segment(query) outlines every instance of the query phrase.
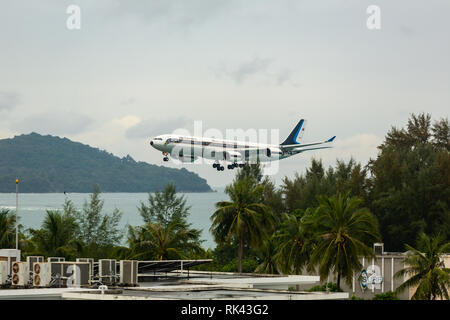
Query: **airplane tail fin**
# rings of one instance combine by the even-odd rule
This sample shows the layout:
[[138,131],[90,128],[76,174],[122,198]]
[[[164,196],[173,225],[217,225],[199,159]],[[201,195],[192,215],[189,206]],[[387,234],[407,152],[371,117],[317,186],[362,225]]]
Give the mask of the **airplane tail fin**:
[[299,144],[299,142],[297,142],[297,139],[302,137],[305,129],[306,120],[305,119],[301,119],[295,127],[290,134],[283,143],[280,144],[283,145],[288,145]]

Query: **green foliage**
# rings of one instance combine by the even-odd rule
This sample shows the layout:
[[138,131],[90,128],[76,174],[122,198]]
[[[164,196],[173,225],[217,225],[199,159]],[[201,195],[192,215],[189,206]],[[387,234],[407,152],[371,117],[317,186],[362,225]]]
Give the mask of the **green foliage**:
[[186,201],[184,196],[177,196],[176,187],[172,184],[168,184],[162,192],[158,192],[154,195],[149,194],[148,199],[148,205],[141,202],[139,211],[145,223],[143,226],[135,227],[128,226],[128,243],[131,251],[129,257],[144,259],[184,259],[198,255],[202,253],[201,242],[200,238],[201,230],[194,229],[187,221],[190,207],[186,207]]
[[347,193],[330,197],[322,196],[318,197],[319,205],[314,215],[314,222],[317,228],[315,235],[317,243],[311,255],[311,265],[317,265],[321,280],[326,279],[330,272],[337,274],[337,284],[339,288],[341,276],[350,284],[354,272],[361,269],[361,264],[359,260],[360,256],[371,257],[374,255],[372,249],[363,242],[364,239],[369,239],[373,242],[379,239],[379,235],[378,226],[374,217],[368,209],[359,207],[363,201],[360,198],[352,197]]
[[307,291],[314,292],[321,291],[325,292],[329,291],[330,292],[342,292],[344,291],[340,289],[336,283],[328,282],[324,283],[326,284],[314,286]]
[[274,250],[276,251],[275,260],[279,269],[281,269],[283,273],[290,274],[302,274],[305,270],[305,268],[312,272],[309,263],[311,254],[314,247],[313,239],[314,235],[311,225],[307,219],[302,219],[302,215],[284,214],[279,230],[273,235],[277,242],[276,248]]
[[7,209],[0,209],[0,248],[15,248],[16,221],[15,214]]
[[11,192],[15,190],[15,179],[20,178],[20,192],[90,192],[95,185],[99,185],[104,192],[152,192],[163,189],[170,182],[174,182],[178,189],[184,192],[207,192],[211,190],[206,181],[196,174],[185,169],[177,169],[154,165],[143,162],[137,162],[130,156],[119,158],[108,152],[63,138],[48,135],[44,136],[34,133],[16,136],[12,139],[6,139],[0,140],[0,175],[2,179],[0,185],[0,192]]
[[104,201],[100,199],[100,189],[96,186],[93,193],[90,197],[90,201],[85,201],[81,211],[77,211],[70,202],[66,202],[65,209],[73,213],[79,226],[79,232],[77,237],[82,240],[90,253],[98,248],[108,245],[118,245],[123,235],[118,227],[122,214],[118,209],[114,209],[111,214],[103,214],[102,212]]
[[400,293],[408,288],[416,288],[415,292],[411,298],[415,300],[434,300],[438,298],[449,300],[449,294],[448,289],[450,286],[450,268],[446,268],[442,256],[450,251],[450,242],[446,241],[444,237],[440,235],[434,237],[430,237],[423,233],[421,233],[418,240],[418,249],[414,248],[407,244],[405,245],[408,252],[404,264],[408,266],[403,269],[398,271],[394,276],[397,278],[402,278],[406,276],[408,279],[396,289],[396,293]]
[[276,239],[272,236],[271,238],[265,240],[263,245],[261,249],[256,252],[260,262],[254,270],[254,272],[258,273],[271,274],[278,274],[280,269],[278,259],[279,261],[278,254],[278,248]]
[[317,195],[324,195],[331,196],[339,192],[344,193],[349,191],[351,195],[360,197],[366,199],[368,188],[366,178],[367,172],[351,158],[348,163],[338,160],[335,169],[330,167],[326,172],[321,160],[312,159],[311,167],[306,169],[306,174],[300,175],[296,173],[293,179],[284,178],[281,190],[285,198],[284,205],[287,213],[291,213],[297,209],[304,210],[318,206]]
[[387,134],[384,143],[379,146],[380,152],[377,158],[369,162],[369,168],[372,176],[369,182],[371,186],[370,197],[371,201],[369,206],[371,210],[378,218],[383,239],[386,247],[393,251],[403,250],[403,243],[414,243],[419,233],[435,234],[441,233],[446,239],[450,239],[450,179],[449,126],[447,118],[431,124],[431,116],[427,114],[412,115],[405,129],[392,128]]
[[264,186],[256,183],[255,179],[251,176],[246,176],[241,179],[235,179],[231,185],[227,186],[225,190],[231,201],[221,201],[216,204],[217,209],[211,217],[212,225],[210,229],[217,243],[221,244],[225,243],[229,243],[234,239],[239,241],[238,258],[238,271],[242,271],[241,265],[245,243],[254,248],[260,247],[263,241],[268,237],[275,220],[270,208],[262,203],[262,197],[264,190]]
[[172,183],[169,183],[162,192],[156,192],[153,196],[150,192],[148,195],[148,205],[141,202],[138,210],[145,223],[158,223],[166,227],[172,221],[177,221],[183,224],[187,224],[187,218],[189,214],[190,207],[186,205],[186,200],[184,196],[177,196],[176,186]]
[[351,294],[353,295],[348,299],[351,300],[365,300],[362,298],[357,297],[355,294]]
[[242,270],[240,272],[239,269],[239,263],[237,258],[234,259],[227,264],[222,267],[221,272],[232,272],[249,273],[253,273],[258,266],[258,261],[253,257],[249,257],[247,256],[242,259],[242,267],[241,265]]
[[388,292],[377,294],[374,296],[372,300],[400,300],[397,296],[395,292],[389,291]]
[[67,212],[61,212],[57,210],[47,210],[47,214],[40,229],[31,229],[29,230],[32,237],[30,246],[27,250],[29,254],[37,254],[47,256],[61,256],[69,259],[73,259],[77,256],[77,252],[81,249],[82,245],[76,238],[78,227],[74,216]]

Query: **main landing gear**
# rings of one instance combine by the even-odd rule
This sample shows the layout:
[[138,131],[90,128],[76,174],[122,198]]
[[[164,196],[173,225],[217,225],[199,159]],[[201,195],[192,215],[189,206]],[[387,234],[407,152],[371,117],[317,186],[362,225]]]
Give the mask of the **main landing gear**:
[[[227,164],[227,169],[231,170],[238,167],[241,168],[242,168],[246,165],[244,163],[240,163],[240,164],[237,163]],[[220,163],[214,163],[212,166],[212,167],[217,169],[217,171],[224,171],[224,166],[220,165]]]
[[213,166],[213,168],[216,168],[218,172],[219,171],[224,171],[224,166],[222,166],[218,163],[214,163]]

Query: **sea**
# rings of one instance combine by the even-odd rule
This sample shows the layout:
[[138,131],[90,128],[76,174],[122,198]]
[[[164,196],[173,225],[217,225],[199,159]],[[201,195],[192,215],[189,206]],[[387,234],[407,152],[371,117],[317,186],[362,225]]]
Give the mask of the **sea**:
[[[19,222],[25,229],[30,228],[40,228],[46,214],[46,210],[61,210],[66,199],[71,200],[78,209],[81,210],[85,201],[89,201],[91,194],[85,193],[25,193],[18,195],[19,207]],[[224,192],[224,188],[215,188],[217,192],[199,193],[178,193],[178,195],[182,195],[186,198],[187,205],[191,207],[188,221],[194,228],[202,230],[201,237],[205,241],[201,244],[205,249],[214,248],[216,245],[209,230],[211,223],[210,217],[215,210],[215,204],[220,201],[228,200],[228,196]],[[122,213],[120,228],[123,230],[124,236],[122,240],[122,244],[126,244],[126,235],[127,225],[136,226],[142,225],[143,221],[139,213],[138,208],[141,202],[148,204],[148,193],[101,193],[100,197],[104,202],[102,213],[111,214],[115,208],[119,209]],[[16,193],[0,193],[0,209],[5,208],[16,211]]]

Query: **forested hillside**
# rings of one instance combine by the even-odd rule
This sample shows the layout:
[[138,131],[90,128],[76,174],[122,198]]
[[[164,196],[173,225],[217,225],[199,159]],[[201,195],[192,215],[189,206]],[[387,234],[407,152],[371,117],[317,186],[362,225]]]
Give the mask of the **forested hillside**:
[[44,136],[34,133],[16,136],[11,139],[0,140],[0,192],[15,192],[15,179],[20,178],[20,192],[91,192],[96,184],[104,192],[151,192],[163,189],[169,182],[173,182],[180,192],[207,192],[211,190],[205,179],[201,178],[196,174],[185,169],[176,169],[153,165],[143,162],[137,162],[130,156],[119,158],[105,151],[63,138],[48,135]]

